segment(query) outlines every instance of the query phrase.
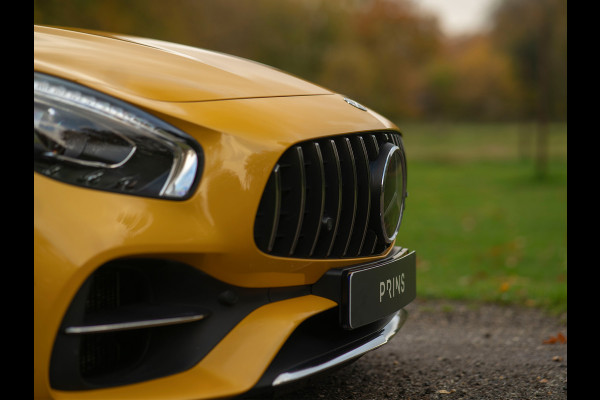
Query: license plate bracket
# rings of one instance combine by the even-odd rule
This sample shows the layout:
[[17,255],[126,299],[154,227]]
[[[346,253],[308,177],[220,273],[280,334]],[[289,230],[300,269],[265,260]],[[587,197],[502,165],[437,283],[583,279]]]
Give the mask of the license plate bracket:
[[341,325],[347,329],[354,329],[383,318],[396,312],[416,298],[416,252],[405,249],[399,249],[392,257],[382,261],[346,269],[342,273],[342,282]]

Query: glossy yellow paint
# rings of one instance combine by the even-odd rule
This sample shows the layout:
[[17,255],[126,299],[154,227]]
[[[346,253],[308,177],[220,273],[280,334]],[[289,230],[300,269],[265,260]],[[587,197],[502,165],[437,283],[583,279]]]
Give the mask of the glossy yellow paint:
[[[186,201],[159,200],[98,191],[61,183],[34,173],[34,384],[36,397],[81,398],[167,398],[173,387],[178,387],[177,398],[191,398],[240,392],[250,387],[258,378],[285,339],[301,321],[336,304],[328,300],[312,296],[267,305],[257,310],[244,320],[195,368],[175,376],[122,388],[82,393],[51,392],[48,383],[48,368],[53,342],[64,313],[74,295],[90,273],[109,260],[125,257],[161,257],[185,262],[224,282],[243,287],[280,287],[314,283],[329,269],[382,257],[374,257],[361,260],[301,260],[268,256],[257,249],[253,239],[254,218],[268,176],[279,157],[292,144],[316,137],[380,129],[397,129],[392,123],[371,110],[363,111],[348,105],[340,95],[262,65],[215,53],[157,41],[120,36],[115,40],[102,36],[39,27],[34,29],[34,70],[78,82],[124,100],[153,114],[195,138],[204,150],[204,163],[201,180],[196,192]],[[236,359],[252,360],[252,367],[240,369]]]
[[34,27],[34,68],[69,78],[82,83],[99,84],[139,96],[162,101],[200,101],[255,97],[326,94],[331,92],[308,82],[293,77],[261,64],[222,54],[161,41],[95,32],[91,34],[47,27]]
[[[219,279],[240,286],[263,287],[300,285],[314,282],[329,268],[346,265],[348,261],[283,259],[268,256],[258,250],[253,239],[254,217],[269,173],[282,152],[293,142],[333,132],[346,133],[351,126],[364,129],[375,126],[372,120],[361,120],[367,113],[352,108],[337,96],[318,96],[194,103],[170,104],[170,115],[153,112],[196,138],[201,144],[206,156],[200,184],[195,194],[187,201],[165,201],[96,191],[65,184],[34,174],[34,206],[35,230],[79,268],[94,259],[98,262],[120,257],[163,254],[192,264]],[[296,111],[326,122],[312,124],[299,117],[291,118]],[[251,118],[256,115],[267,116],[267,125],[264,118]],[[225,118],[229,114],[237,118]]]
[[297,326],[307,318],[317,313],[334,307],[336,303],[320,297],[310,295],[268,304],[254,311],[229,333],[214,350],[192,369],[182,373],[144,383],[88,392],[70,392],[51,390],[52,399],[60,399],[139,399],[150,400],[209,399],[236,395],[251,389],[261,376],[281,346]]

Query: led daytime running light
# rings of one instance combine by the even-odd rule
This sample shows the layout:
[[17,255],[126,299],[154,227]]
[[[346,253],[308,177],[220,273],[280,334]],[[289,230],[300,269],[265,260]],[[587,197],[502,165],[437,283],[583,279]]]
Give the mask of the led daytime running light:
[[164,132],[145,120],[118,107],[116,107],[105,101],[99,101],[95,98],[91,96],[85,95],[77,91],[73,91],[61,86],[56,86],[46,81],[34,80],[34,92],[42,93],[59,101],[80,107],[82,106],[90,111],[99,112],[107,116],[130,125],[139,129],[144,129],[163,136]]
[[202,151],[199,145],[189,136],[150,114],[118,99],[73,82],[34,72],[34,170],[49,177],[68,183],[100,190],[113,191],[143,196],[182,199],[190,195],[201,169]]

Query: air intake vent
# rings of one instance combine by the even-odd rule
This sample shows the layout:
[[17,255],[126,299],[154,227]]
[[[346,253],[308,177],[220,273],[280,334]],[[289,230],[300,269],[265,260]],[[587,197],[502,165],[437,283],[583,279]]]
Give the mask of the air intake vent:
[[[338,258],[376,255],[385,251],[391,245],[381,238],[380,205],[372,187],[375,162],[380,156],[380,150],[387,142],[403,150],[400,134],[394,132],[371,132],[367,133],[332,137],[299,143],[286,151],[275,166],[265,188],[256,217],[254,233],[257,246],[266,253],[277,256],[307,258]],[[402,150],[403,170],[405,175],[404,154]],[[404,185],[402,196],[406,197]]]
[[[110,261],[91,273],[75,295],[64,317],[56,336],[51,358],[49,375],[51,387],[58,390],[87,390],[130,384],[159,378],[184,371],[194,366],[219,343],[226,334],[251,312],[269,302],[268,288],[241,288],[223,283],[188,265],[165,260],[128,258]],[[235,299],[233,308],[231,298]]]

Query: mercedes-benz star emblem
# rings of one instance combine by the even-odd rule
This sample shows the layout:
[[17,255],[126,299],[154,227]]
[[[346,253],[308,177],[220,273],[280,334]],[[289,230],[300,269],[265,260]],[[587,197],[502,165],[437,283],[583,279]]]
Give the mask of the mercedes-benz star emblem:
[[344,98],[345,101],[349,104],[363,111],[367,111],[366,107],[363,106],[359,103],[355,101],[348,98]]
[[373,201],[376,206],[374,211],[379,212],[377,216],[381,224],[381,232],[383,240],[387,243],[391,243],[395,238],[398,232],[403,213],[405,192],[405,180],[403,164],[403,157],[401,149],[397,146],[387,142],[380,150],[380,155],[373,165],[374,178],[372,182],[372,187],[374,196]]

